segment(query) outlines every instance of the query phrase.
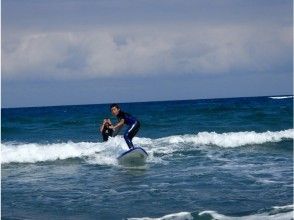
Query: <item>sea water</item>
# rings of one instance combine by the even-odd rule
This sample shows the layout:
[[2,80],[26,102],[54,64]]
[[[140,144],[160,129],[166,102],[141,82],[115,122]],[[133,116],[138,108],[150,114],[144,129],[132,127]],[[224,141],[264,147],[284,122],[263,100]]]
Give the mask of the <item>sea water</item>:
[[103,142],[98,128],[105,117],[109,117],[114,124],[117,120],[109,113],[109,104],[91,105],[23,108],[2,109],[1,185],[2,191],[1,214],[3,219],[168,219],[292,219],[293,212],[293,96],[238,98],[136,103],[121,103],[121,108],[138,118],[141,123],[141,129],[133,141],[136,146],[143,147],[149,155],[145,166],[130,169],[119,165],[116,158],[128,148],[122,136],[123,131],[107,142]]

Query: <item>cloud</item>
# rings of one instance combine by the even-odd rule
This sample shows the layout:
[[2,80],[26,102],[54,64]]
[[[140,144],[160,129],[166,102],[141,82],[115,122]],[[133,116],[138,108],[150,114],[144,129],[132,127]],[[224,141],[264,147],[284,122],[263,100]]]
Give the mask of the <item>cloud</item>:
[[74,1],[42,2],[31,0],[26,1],[3,1],[2,51],[2,75],[4,79],[85,79],[112,77],[129,75],[138,77],[161,74],[165,75],[176,74],[224,74],[250,71],[255,72],[278,71],[282,68],[292,68],[292,36],[293,29],[291,2],[263,1],[209,1],[205,0],[189,1],[168,0],[158,1],[144,1],[136,2],[127,0],[121,1],[90,1],[78,0]]
[[112,26],[107,28],[96,28],[89,31],[43,31],[20,32],[12,37],[5,33],[2,39],[2,76],[7,79],[85,79],[121,76],[147,76],[159,74],[219,74],[249,71],[271,71],[282,66],[289,65],[292,51],[292,26],[228,25],[204,25],[189,23],[184,24],[154,25],[141,27],[137,25],[116,27]]

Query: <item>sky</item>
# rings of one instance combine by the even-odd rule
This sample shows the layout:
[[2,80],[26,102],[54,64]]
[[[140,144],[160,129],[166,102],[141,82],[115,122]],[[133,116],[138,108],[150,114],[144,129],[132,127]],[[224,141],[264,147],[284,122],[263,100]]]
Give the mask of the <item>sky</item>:
[[2,108],[40,106],[70,105],[173,100],[279,95],[293,94],[293,4],[292,0],[163,0],[1,0],[1,100]]

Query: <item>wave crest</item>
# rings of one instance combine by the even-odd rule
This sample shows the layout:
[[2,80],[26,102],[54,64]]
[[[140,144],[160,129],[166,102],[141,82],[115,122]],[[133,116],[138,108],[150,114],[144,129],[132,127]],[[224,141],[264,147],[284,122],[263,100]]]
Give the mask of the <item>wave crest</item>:
[[[88,163],[104,165],[117,165],[117,161],[116,158],[128,148],[122,136],[119,136],[112,138],[107,142],[100,143],[98,142],[83,142],[75,143],[71,142],[63,143],[44,144],[32,143],[2,143],[1,154],[1,164],[12,163],[32,163],[49,161],[62,160],[73,158],[80,158],[86,160]],[[285,139],[293,139],[293,129],[286,130],[273,132],[269,131],[261,133],[257,133],[253,131],[249,132],[233,132],[220,134],[213,132],[201,132],[195,135],[182,135],[172,136],[156,139],[134,137],[134,144],[145,148],[149,154],[148,162],[159,163],[165,162],[160,157],[154,156],[157,154],[170,154],[179,150],[187,150],[202,146],[214,145],[220,147],[226,148],[239,147],[246,145],[257,145],[269,142],[279,142]]]
[[268,98],[275,99],[284,99],[293,98],[294,96],[273,96],[275,97],[270,97]]
[[260,213],[241,216],[235,217],[237,216],[229,216],[221,214],[215,211],[204,211],[199,213],[197,212],[192,213],[188,212],[182,212],[170,214],[157,218],[144,217],[140,218],[128,218],[128,220],[191,220],[195,219],[202,220],[212,219],[225,220],[265,220],[263,219],[272,220],[279,220],[292,219],[294,213],[293,212],[293,205],[288,205],[286,206],[274,207],[266,211],[264,211]]
[[219,134],[214,132],[201,132],[196,135],[172,136],[173,137],[163,138],[163,139],[172,144],[184,143],[188,143],[190,142],[197,145],[215,145],[221,147],[238,147],[246,145],[258,144],[262,144],[268,142],[279,142],[285,139],[293,139],[294,134],[292,129],[287,129],[289,130],[279,131],[273,132],[269,131],[261,133],[257,133],[253,131],[249,132],[232,132]]

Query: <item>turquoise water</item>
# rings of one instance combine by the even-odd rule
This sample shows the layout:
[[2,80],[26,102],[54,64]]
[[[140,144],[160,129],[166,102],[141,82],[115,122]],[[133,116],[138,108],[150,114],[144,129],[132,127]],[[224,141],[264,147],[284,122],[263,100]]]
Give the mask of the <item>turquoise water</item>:
[[121,135],[114,137],[104,144],[98,130],[104,117],[110,116],[112,121],[117,120],[110,115],[108,105],[92,105],[2,109],[2,219],[148,219],[152,218],[167,219],[246,219],[250,218],[261,219],[291,219],[293,211],[293,95],[283,97],[268,97],[221,99],[136,103],[122,103],[121,108],[139,118],[142,127],[133,142],[147,151],[149,155],[146,166],[142,167],[129,168],[118,165],[116,157],[128,149]]

